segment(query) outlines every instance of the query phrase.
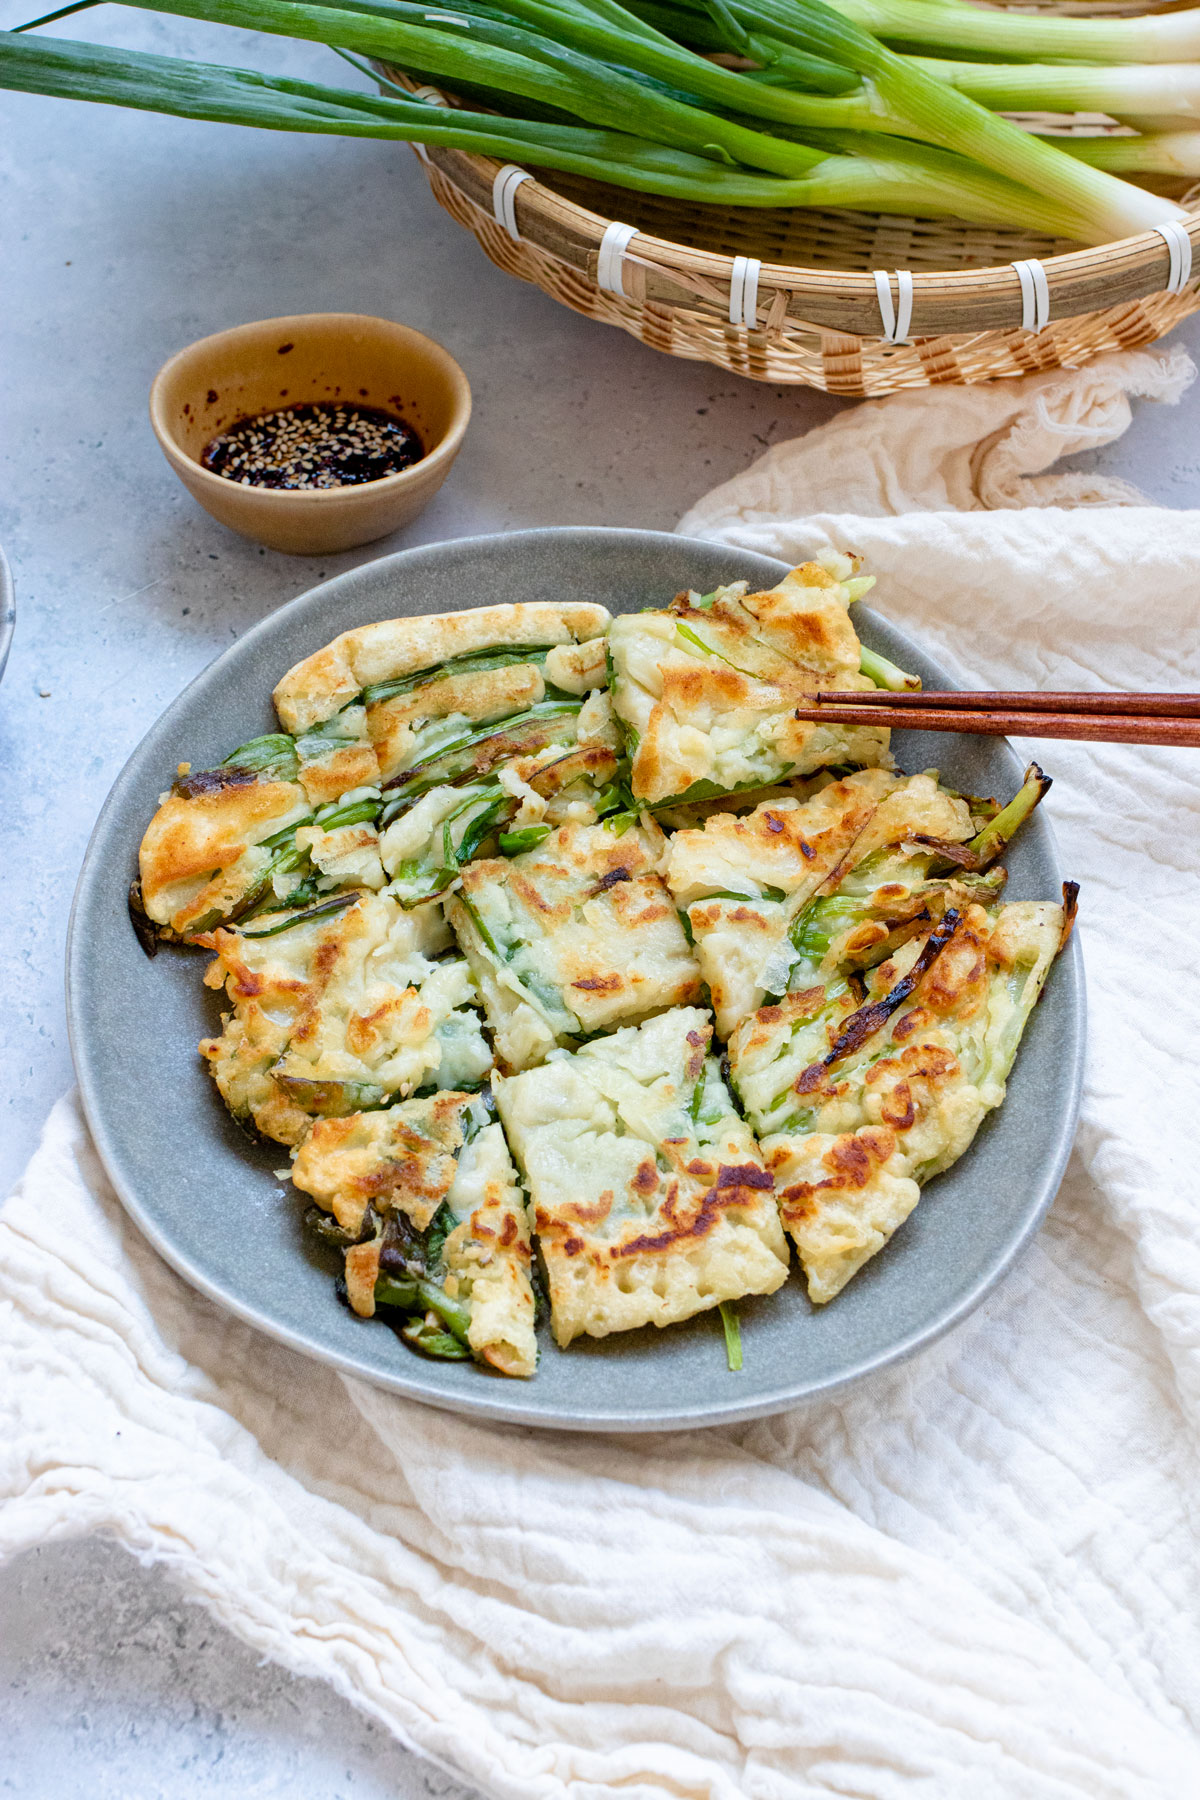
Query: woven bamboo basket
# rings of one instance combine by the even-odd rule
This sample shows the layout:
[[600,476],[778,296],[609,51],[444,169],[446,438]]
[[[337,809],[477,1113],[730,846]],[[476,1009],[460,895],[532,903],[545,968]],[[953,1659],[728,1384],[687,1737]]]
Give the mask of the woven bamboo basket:
[[[1191,263],[1155,232],[1087,250],[1050,237],[961,223],[826,210],[729,208],[657,198],[556,172],[520,170],[455,149],[417,147],[435,198],[450,216],[473,233],[491,262],[586,316],[617,326],[653,348],[772,384],[808,385],[843,396],[870,396],[940,384],[967,384],[1084,364],[1105,352],[1137,348],[1158,339],[1200,307],[1200,257],[1194,279],[1182,279]],[[1159,9],[1122,0],[1055,1],[1047,10],[1104,17]],[[1101,133],[1118,128],[1100,114],[1042,119],[1053,131]],[[452,106],[455,99],[387,68],[388,81]],[[1158,190],[1190,203],[1192,194],[1164,180]],[[1186,227],[1189,243],[1200,247],[1199,213]]]

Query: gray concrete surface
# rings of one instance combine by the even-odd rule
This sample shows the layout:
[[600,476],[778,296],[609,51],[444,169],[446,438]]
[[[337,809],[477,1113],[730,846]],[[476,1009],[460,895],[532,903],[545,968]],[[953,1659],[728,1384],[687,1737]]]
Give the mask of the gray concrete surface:
[[405,1750],[381,1727],[356,1712],[321,1682],[294,1679],[229,1636],[201,1607],[183,1602],[160,1570],[143,1571],[120,1547],[95,1541],[49,1547],[19,1559],[0,1573],[0,1793],[44,1800],[86,1792],[89,1800],[417,1800],[469,1800],[472,1792]]
[[[399,146],[250,132],[5,94],[0,99],[0,534],[17,578],[19,628],[0,696],[0,854],[8,951],[0,971],[0,1194],[22,1169],[50,1104],[71,1080],[61,994],[62,950],[72,887],[91,825],[113,777],[146,728],[189,678],[251,623],[319,578],[387,550],[467,533],[557,522],[669,527],[700,492],[750,463],[766,446],[831,416],[838,403],[802,390],[771,390],[658,355],[499,274],[434,204],[411,153]],[[118,1549],[95,1543],[55,1546],[0,1572],[0,1792],[44,1800],[84,1790],[99,1800],[300,1794],[307,1800],[460,1793],[325,1691],[258,1664],[255,1658]],[[325,308],[387,314],[433,333],[460,357],[474,385],[477,416],[450,483],[418,523],[389,541],[335,559],[285,559],[233,538],[192,504],[161,459],[144,414],[150,379],[166,355],[204,333],[247,319]],[[356,79],[322,50],[105,8],[59,26],[60,33],[334,81]],[[1200,504],[1199,397],[1172,412],[1144,407],[1123,442],[1089,459],[1174,507]],[[9,26],[28,14],[8,2],[0,17]],[[1200,350],[1200,323],[1175,338]]]

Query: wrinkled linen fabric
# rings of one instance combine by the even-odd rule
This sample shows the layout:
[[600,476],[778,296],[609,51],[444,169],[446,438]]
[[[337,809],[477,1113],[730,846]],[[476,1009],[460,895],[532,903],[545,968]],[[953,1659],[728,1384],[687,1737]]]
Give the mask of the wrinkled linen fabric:
[[704,497],[679,524],[680,533],[748,542],[745,529],[759,524],[782,531],[799,518],[828,513],[876,517],[919,512],[1147,504],[1138,489],[1117,478],[1074,472],[1043,473],[1061,457],[1104,447],[1124,433],[1132,419],[1131,396],[1176,404],[1195,379],[1196,368],[1185,351],[1115,355],[1074,373],[1052,372],[983,387],[925,389],[849,409],[807,436],[776,445],[743,474]]
[[[1048,802],[1067,870],[1079,879],[1091,1017],[1089,1070],[1078,1149],[1047,1223],[1023,1261],[964,1325],[923,1353],[835,1398],[758,1423],[690,1434],[602,1439],[478,1425],[383,1394],[274,1345],[192,1293],[142,1241],[109,1190],[73,1098],[59,1103],[24,1179],[0,1217],[0,1553],[98,1531],[159,1564],[248,1644],[297,1673],[323,1678],[411,1746],[505,1800],[1178,1800],[1200,1793],[1200,1253],[1194,1022],[1200,1015],[1200,758],[1194,753],[1030,742],[1056,783]],[[685,528],[796,560],[833,546],[860,550],[880,580],[873,601],[973,686],[1200,688],[1200,514],[1129,505],[1045,506],[1046,440],[1119,430],[1130,392],[1178,396],[1189,374],[1178,358],[1141,355],[1070,376],[872,403],[778,450],[691,512]],[[988,510],[987,467],[1009,498]]]

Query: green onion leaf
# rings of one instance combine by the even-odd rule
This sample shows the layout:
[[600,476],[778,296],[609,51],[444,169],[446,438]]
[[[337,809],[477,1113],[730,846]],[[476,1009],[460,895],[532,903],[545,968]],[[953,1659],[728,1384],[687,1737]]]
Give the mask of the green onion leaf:
[[407,1343],[424,1354],[440,1360],[466,1361],[471,1359],[471,1352],[459,1339],[430,1321],[434,1314],[430,1313],[421,1317],[412,1319],[401,1327],[400,1334]]
[[499,834],[499,846],[503,854],[511,856],[536,847],[550,834],[552,826],[541,824]]
[[724,1333],[728,1367],[731,1372],[741,1372],[743,1364],[740,1324],[736,1308],[732,1302],[727,1301],[721,1303],[718,1309]]

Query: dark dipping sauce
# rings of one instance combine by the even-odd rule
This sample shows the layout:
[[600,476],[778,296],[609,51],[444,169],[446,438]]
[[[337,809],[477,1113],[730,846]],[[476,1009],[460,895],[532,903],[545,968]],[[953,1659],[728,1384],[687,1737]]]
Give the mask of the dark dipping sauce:
[[426,451],[417,433],[404,419],[381,408],[354,404],[307,402],[242,419],[207,445],[200,459],[203,467],[220,476],[243,485],[292,490],[319,490],[366,484],[402,471],[422,459]]

